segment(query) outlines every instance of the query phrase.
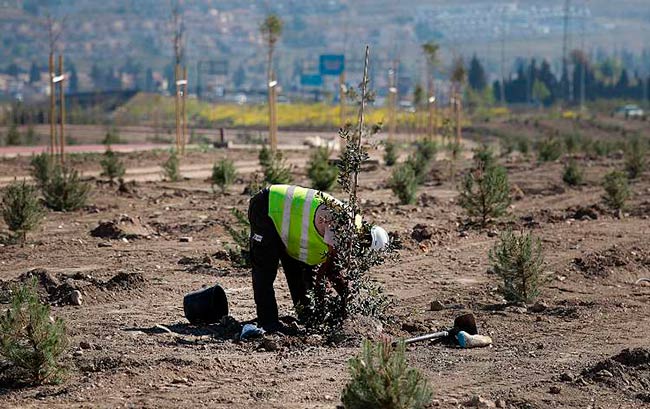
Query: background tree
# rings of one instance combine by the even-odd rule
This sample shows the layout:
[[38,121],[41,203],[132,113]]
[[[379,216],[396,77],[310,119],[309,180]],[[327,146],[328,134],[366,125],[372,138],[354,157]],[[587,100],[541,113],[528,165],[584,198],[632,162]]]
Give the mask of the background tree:
[[478,91],[482,91],[486,88],[487,84],[487,78],[486,73],[481,63],[475,54],[471,59],[468,74],[468,78],[469,86],[474,90]]
[[78,93],[79,89],[79,81],[77,72],[76,68],[74,64],[70,63],[69,66],[70,76],[68,88],[68,91],[73,94]]
[[234,84],[236,88],[240,88],[245,84],[246,80],[246,71],[242,64],[240,65],[234,73],[233,76],[233,84]]
[[40,81],[40,70],[38,66],[35,62],[32,62],[30,70],[30,74],[29,79],[30,84],[34,84],[36,82]]
[[422,50],[426,58],[427,74],[427,86],[428,94],[427,101],[429,109],[428,111],[427,132],[427,138],[432,139],[436,131],[435,118],[435,99],[434,78],[435,70],[439,62],[439,45],[434,41],[430,41],[422,45]]
[[145,75],[144,90],[147,92],[151,92],[155,91],[155,84],[153,76],[153,72],[152,68],[148,68]]
[[275,74],[273,68],[273,58],[276,45],[282,33],[283,23],[279,16],[272,14],[265,18],[260,27],[260,31],[267,45],[267,50],[268,54],[267,61],[267,78],[269,113],[269,135],[271,150],[274,151],[277,149],[277,137],[275,119],[275,91],[276,87],[271,85],[275,78]]
[[551,93],[547,87],[543,82],[539,80],[535,80],[532,89],[532,95],[533,101],[537,102],[541,107],[544,103],[551,95]]
[[9,128],[8,128],[6,137],[5,142],[7,146],[13,146],[20,145],[21,143],[21,136],[19,131],[15,122],[12,122],[12,123]]

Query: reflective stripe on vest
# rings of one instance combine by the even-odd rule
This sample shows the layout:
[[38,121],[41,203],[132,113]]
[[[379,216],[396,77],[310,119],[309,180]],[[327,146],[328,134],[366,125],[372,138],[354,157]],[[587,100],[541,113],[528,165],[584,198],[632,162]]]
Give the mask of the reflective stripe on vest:
[[269,200],[269,216],[272,220],[290,256],[309,265],[316,265],[325,261],[328,248],[323,238],[316,229],[314,223],[316,210],[324,201],[321,193],[315,190],[297,186],[281,185],[274,185],[270,187]]

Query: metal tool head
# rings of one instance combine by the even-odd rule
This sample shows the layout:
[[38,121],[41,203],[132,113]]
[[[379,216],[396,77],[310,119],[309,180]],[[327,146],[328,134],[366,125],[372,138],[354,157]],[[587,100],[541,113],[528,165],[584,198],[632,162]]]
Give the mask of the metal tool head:
[[473,314],[469,313],[456,317],[454,321],[454,332],[463,331],[471,335],[478,335],[478,330],[475,317]]

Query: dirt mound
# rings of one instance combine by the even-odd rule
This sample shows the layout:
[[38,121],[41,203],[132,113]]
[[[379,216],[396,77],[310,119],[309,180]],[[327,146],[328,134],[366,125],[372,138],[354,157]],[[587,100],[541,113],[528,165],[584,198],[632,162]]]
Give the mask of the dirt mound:
[[411,238],[419,243],[420,242],[431,239],[433,235],[433,233],[430,227],[426,225],[422,224],[416,224],[413,229],[411,234]]
[[66,305],[76,305],[73,296],[73,292],[78,291],[84,294],[93,292],[98,289],[112,291],[129,290],[142,287],[146,281],[142,274],[121,272],[105,282],[81,273],[69,274],[60,273],[55,274],[44,269],[34,269],[22,274],[14,280],[8,281],[0,281],[0,303],[8,303],[13,286],[27,283],[36,277],[36,290],[42,303],[59,306]]
[[640,203],[636,205],[630,209],[630,213],[632,216],[639,217],[645,217],[649,215],[650,215],[650,201],[646,200],[645,200]]
[[71,279],[64,275],[55,275],[44,269],[34,269],[22,274],[13,281],[8,281],[0,282],[0,303],[5,303],[9,302],[12,289],[14,285],[19,285],[26,284],[35,278],[36,282],[36,289],[40,302],[55,305],[69,305],[74,304],[72,294],[78,288]]
[[100,222],[98,226],[90,232],[91,236],[100,238],[111,239],[122,239],[120,238],[135,239],[142,238],[151,236],[151,233],[146,225],[142,223],[138,217],[131,217],[127,215],[120,215],[118,218],[112,221]]
[[645,402],[650,402],[648,391],[650,388],[650,349],[644,348],[637,348],[633,349],[625,349],[618,354],[599,362],[595,365],[586,369],[582,372],[583,379],[596,383],[602,384],[615,389],[628,393]]
[[570,207],[566,209],[566,219],[585,220],[597,220],[604,211],[601,206],[597,204],[594,204],[589,206],[580,206]]
[[134,273],[120,272],[109,280],[103,285],[106,289],[113,290],[128,290],[143,287],[146,281],[144,277],[141,273]]
[[643,269],[642,267],[650,266],[650,255],[647,250],[635,246],[628,249],[616,245],[601,251],[589,253],[582,257],[575,258],[573,262],[574,266],[587,277],[607,277],[611,275],[616,268],[625,267],[632,270]]

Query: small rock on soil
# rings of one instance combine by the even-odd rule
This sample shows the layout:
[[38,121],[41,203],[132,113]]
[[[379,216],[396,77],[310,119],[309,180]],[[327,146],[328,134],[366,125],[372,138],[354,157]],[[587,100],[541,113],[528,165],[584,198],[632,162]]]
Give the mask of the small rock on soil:
[[430,309],[432,311],[441,311],[447,308],[446,307],[442,302],[441,302],[437,300],[433,300],[432,302],[431,300]]
[[540,313],[545,311],[548,307],[545,303],[541,301],[537,301],[537,302],[528,308],[528,310],[534,313]]
[[478,396],[474,396],[468,401],[463,404],[465,407],[486,408],[496,408],[496,403],[493,401],[482,397],[477,395]]

